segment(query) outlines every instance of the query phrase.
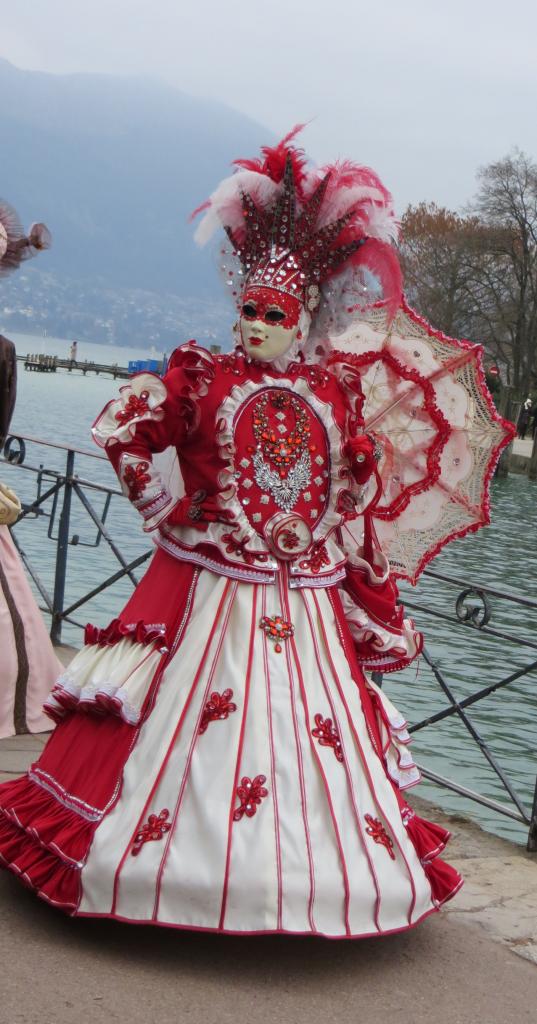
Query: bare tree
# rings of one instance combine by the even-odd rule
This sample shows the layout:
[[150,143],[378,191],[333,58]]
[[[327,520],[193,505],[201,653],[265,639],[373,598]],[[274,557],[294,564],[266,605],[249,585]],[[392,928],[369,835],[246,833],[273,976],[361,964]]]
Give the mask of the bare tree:
[[488,244],[482,253],[475,284],[476,301],[486,313],[491,339],[503,353],[510,353],[509,378],[519,395],[527,394],[535,384],[537,377],[537,164],[518,149],[512,154],[481,169],[478,174],[479,187],[471,209],[488,231]]
[[505,378],[521,397],[535,387],[537,380],[537,166],[524,153],[516,152],[479,170],[477,196],[463,215],[428,203],[408,208],[403,218],[401,254],[410,301],[434,324],[449,334],[462,335],[482,342],[496,362],[503,365]]
[[438,328],[451,335],[467,335],[473,322],[474,302],[469,285],[469,279],[473,273],[473,263],[476,240],[480,227],[478,219],[470,216],[465,217],[433,203],[422,203],[417,206],[408,206],[402,220],[402,237],[400,252],[405,280],[406,293],[411,303]]

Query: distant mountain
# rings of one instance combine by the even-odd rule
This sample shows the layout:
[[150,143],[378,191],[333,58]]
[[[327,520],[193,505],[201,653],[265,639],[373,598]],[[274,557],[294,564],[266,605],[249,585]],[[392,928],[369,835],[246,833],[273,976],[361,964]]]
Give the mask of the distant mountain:
[[[188,214],[208,196],[220,178],[229,172],[233,157],[254,154],[271,133],[219,102],[194,98],[154,79],[81,74],[63,76],[20,70],[0,57],[0,193],[16,207],[26,227],[33,219],[45,220],[53,233],[53,249],[31,265],[29,309],[32,305],[32,281],[39,281],[39,292],[57,282],[65,298],[66,283],[71,280],[79,302],[82,293],[101,288],[121,292],[142,291],[164,301],[167,293],[184,300],[196,298],[221,302],[222,292],[215,272],[213,252],[200,252],[193,243]],[[5,309],[16,282],[12,276],[0,288],[0,323],[6,323]],[[54,333],[54,323],[48,323],[49,333]]]

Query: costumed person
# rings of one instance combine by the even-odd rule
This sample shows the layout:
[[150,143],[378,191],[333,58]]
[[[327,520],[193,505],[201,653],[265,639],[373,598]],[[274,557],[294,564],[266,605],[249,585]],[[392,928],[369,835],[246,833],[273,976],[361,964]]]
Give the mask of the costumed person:
[[[157,547],[152,563],[121,614],[105,628],[87,627],[86,642],[46,703],[58,726],[39,760],[22,779],[0,786],[0,858],[41,897],[71,914],[227,933],[301,933],[346,938],[385,934],[412,927],[452,897],[462,883],[459,874],[438,857],[449,836],[445,830],[414,815],[402,792],[420,778],[409,751],[405,720],[363,670],[391,671],[408,664],[420,652],[422,639],[397,603],[397,589],[370,515],[385,490],[381,470],[389,445],[363,429],[364,394],[354,356],[336,350],[338,287],[374,276],[384,287],[384,314],[392,321],[402,294],[399,267],[391,242],[398,231],[390,196],[373,171],[347,162],[322,169],[311,167],[292,143],[294,132],[258,160],[242,161],[205,204],[197,238],[205,242],[219,226],[228,233],[219,260],[239,315],[234,352],[216,356],[191,341],[173,352],[165,378],[139,373],[102,412],[92,429]],[[156,455],[172,451],[177,456],[185,493],[178,499],[158,469]],[[432,462],[422,489],[439,479]]]
[[[53,650],[43,619],[34,598],[8,527],[15,523],[21,511],[20,502],[12,490],[0,482],[0,644],[2,652],[2,666],[0,672],[0,739],[21,733],[51,731],[50,718],[43,712],[43,704],[60,672],[61,665]],[[17,268],[23,260],[48,247],[50,243],[49,231],[41,224],[33,225],[27,236],[22,230],[17,215],[5,201],[0,200],[0,278]],[[12,342],[1,336],[0,341],[0,449],[4,445],[15,405],[16,395],[16,351]]]

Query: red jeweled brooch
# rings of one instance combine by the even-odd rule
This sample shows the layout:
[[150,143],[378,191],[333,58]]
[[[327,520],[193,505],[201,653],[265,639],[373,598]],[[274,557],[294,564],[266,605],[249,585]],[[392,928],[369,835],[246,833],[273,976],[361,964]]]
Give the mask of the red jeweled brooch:
[[268,639],[274,643],[274,649],[278,654],[283,650],[280,641],[285,640],[294,635],[294,627],[291,622],[284,620],[282,616],[278,615],[273,617],[263,616],[259,622],[260,627],[265,633]]

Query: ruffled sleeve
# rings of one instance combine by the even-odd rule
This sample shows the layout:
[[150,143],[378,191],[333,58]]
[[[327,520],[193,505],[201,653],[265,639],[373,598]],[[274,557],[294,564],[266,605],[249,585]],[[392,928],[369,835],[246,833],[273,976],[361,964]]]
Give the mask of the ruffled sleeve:
[[179,449],[195,431],[199,422],[198,400],[207,392],[214,375],[214,360],[209,353],[190,342],[175,351],[169,363],[170,369],[163,379],[152,373],[142,373],[135,376],[121,389],[118,397],[107,404],[93,425],[92,431],[95,442],[105,450],[118,476],[122,489],[143,517],[145,532],[156,530],[170,512],[176,502],[153,463],[153,454],[162,452],[169,447]]
[[366,559],[354,556],[353,561],[348,563],[346,577],[342,585],[342,601],[346,619],[352,636],[359,661],[365,669],[387,672],[392,672],[406,667],[421,652],[423,645],[423,635],[415,629],[413,621],[405,616],[404,608],[398,603],[398,589],[390,573],[387,559],[378,549],[375,553],[375,563],[372,567]]

